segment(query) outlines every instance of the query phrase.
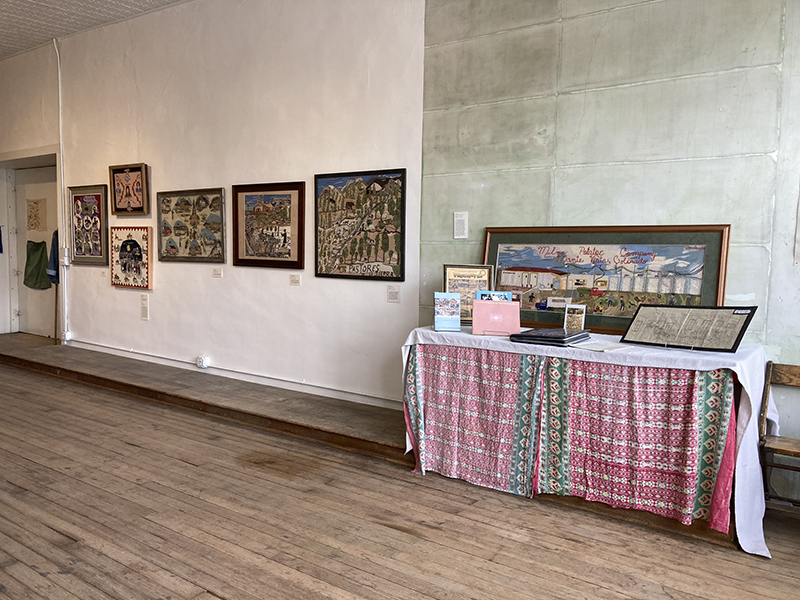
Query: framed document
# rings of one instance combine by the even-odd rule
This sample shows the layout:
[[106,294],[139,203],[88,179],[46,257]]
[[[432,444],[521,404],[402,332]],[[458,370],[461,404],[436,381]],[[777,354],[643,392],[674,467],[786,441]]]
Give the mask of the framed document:
[[447,293],[459,293],[461,297],[461,324],[471,324],[473,303],[477,292],[484,290],[491,291],[494,267],[490,265],[463,265],[445,264],[443,275],[443,291]]
[[640,305],[621,341],[627,343],[633,343],[657,346],[721,352],[736,352],[741,341],[758,307],[687,307],[652,305]]

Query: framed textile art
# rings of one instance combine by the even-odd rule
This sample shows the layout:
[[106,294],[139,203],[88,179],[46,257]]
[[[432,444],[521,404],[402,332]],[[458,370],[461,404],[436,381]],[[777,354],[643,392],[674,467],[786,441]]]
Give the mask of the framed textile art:
[[586,305],[585,327],[599,333],[623,333],[640,304],[673,306],[715,306],[723,304],[730,232],[730,225],[684,225],[677,226],[538,227],[485,228],[484,263],[495,266],[495,289],[511,291],[514,298],[520,300],[522,325],[562,327],[564,310],[554,310],[550,298],[565,298],[568,304]]
[[460,306],[461,323],[472,323],[474,301],[480,291],[492,291],[493,279],[493,267],[489,265],[466,265],[444,264],[443,269],[443,293],[459,293],[461,297]]
[[108,265],[108,226],[107,203],[107,185],[101,184],[90,186],[78,186],[68,188],[70,204],[70,260],[72,264],[81,265]]
[[394,281],[404,281],[405,199],[406,169],[387,170],[315,175],[315,244],[316,276]]
[[269,183],[232,186],[234,244],[233,265],[300,269],[304,268],[304,250],[305,182]]
[[150,215],[149,181],[147,164],[142,163],[125,165],[113,166],[109,167],[111,198],[111,213],[115,215]]
[[152,227],[111,227],[111,282],[113,286],[141,289],[152,289],[151,251]]
[[157,193],[158,227],[158,257],[160,261],[225,263],[224,191],[223,187],[204,189],[161,192]]

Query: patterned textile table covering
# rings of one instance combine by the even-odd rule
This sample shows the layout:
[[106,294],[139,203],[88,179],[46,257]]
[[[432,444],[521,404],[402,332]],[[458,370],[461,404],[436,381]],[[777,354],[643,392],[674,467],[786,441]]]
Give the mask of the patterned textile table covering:
[[707,520],[711,528],[727,533],[730,521],[730,503],[736,459],[736,416],[734,410],[734,372],[728,368],[700,370],[582,360],[573,357],[503,351],[452,344],[423,344],[408,345],[405,375],[405,406],[408,435],[414,449],[419,472],[433,471],[486,487],[525,496],[543,493],[575,496],[617,507],[644,510],[688,524],[696,519]]

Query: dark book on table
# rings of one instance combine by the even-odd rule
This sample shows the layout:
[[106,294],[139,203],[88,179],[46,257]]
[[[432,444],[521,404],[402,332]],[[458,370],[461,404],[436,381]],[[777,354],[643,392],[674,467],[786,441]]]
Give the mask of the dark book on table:
[[589,331],[585,329],[565,329],[537,328],[509,336],[510,340],[516,342],[550,345],[565,346],[590,339]]

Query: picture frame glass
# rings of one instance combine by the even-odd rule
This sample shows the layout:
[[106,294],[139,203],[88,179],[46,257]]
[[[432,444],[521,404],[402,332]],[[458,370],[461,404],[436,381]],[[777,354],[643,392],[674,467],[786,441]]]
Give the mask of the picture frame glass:
[[125,165],[109,166],[111,206],[111,212],[115,215],[150,215],[150,204],[148,170],[147,164],[142,163]]
[[603,333],[623,333],[640,304],[692,306],[711,306],[723,303],[730,225],[690,226],[486,228],[483,261],[495,267],[495,289],[511,291],[520,302],[522,324],[534,326],[561,326],[564,320],[564,310],[555,310],[547,303],[550,297],[566,297],[571,304],[586,305],[586,328]]
[[90,186],[77,186],[69,188],[70,214],[70,259],[73,264],[80,265],[108,265],[108,221],[107,208],[108,202],[107,185],[102,184]]
[[152,254],[151,250],[152,232],[152,227],[111,227],[110,239],[111,249],[111,282],[113,286],[141,289],[152,289]]
[[304,269],[304,246],[305,182],[242,185],[233,185],[234,227],[234,265]]
[[485,290],[492,291],[494,266],[488,265],[466,265],[444,264],[443,269],[443,293],[459,293],[461,297],[461,324],[468,324],[472,322],[472,312],[476,293]]
[[162,192],[157,193],[158,221],[158,257],[160,261],[225,263],[225,225],[224,188],[208,188],[203,189]]
[[406,169],[385,170],[315,175],[315,274],[319,277],[333,277],[395,281],[405,281],[405,205]]

